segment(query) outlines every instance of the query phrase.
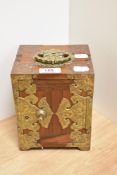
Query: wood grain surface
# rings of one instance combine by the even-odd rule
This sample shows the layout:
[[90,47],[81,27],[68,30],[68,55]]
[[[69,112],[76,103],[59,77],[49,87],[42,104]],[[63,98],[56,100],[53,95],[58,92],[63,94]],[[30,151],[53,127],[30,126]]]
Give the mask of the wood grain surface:
[[76,149],[50,149],[38,150],[20,151],[18,148],[17,138],[16,121],[16,117],[12,117],[6,120],[0,122],[0,175],[32,175],[36,174],[43,175],[117,175],[117,124],[111,121],[95,112],[93,112],[92,145],[90,151],[80,151]]
[[[14,63],[11,74],[15,75],[18,74],[37,74],[40,80],[41,78],[48,79],[65,79],[66,77],[65,75],[72,74],[76,74],[79,72],[74,72],[73,67],[77,65],[78,66],[87,66],[89,67],[89,71],[85,73],[88,74],[93,74],[93,67],[91,59],[91,56],[88,45],[20,45]],[[89,58],[85,59],[74,59],[70,64],[66,64],[61,67],[61,73],[59,74],[51,74],[47,76],[44,74],[39,74],[39,68],[44,66],[36,65],[34,64],[33,57],[35,54],[43,50],[54,49],[58,49],[69,52],[73,54],[87,54]],[[85,72],[83,72],[84,75]]]

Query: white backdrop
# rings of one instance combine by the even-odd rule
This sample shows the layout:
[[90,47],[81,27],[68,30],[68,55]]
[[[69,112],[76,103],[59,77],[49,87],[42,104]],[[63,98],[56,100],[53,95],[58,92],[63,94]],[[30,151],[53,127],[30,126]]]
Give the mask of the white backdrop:
[[117,121],[117,0],[92,0],[88,1],[84,0],[70,0],[70,43],[89,43],[92,54],[95,71],[96,76],[95,77],[95,91],[94,106],[97,110],[97,111],[110,118]]
[[69,5],[68,0],[13,0],[0,0],[0,119],[14,115],[15,111],[14,110],[14,106],[11,87],[10,77],[10,73],[13,62],[14,61],[18,45],[23,44],[61,44],[68,43],[69,38],[68,35],[68,27]]
[[0,90],[0,119],[2,119],[14,115],[14,106],[11,87],[10,74],[11,69],[16,53],[18,45],[23,44],[57,44],[76,43],[89,44],[91,49],[96,76],[95,79],[95,91],[94,106],[97,111],[114,120],[117,120],[117,52],[117,0],[91,0],[89,1],[83,0],[19,0],[0,0],[0,83],[1,81]]

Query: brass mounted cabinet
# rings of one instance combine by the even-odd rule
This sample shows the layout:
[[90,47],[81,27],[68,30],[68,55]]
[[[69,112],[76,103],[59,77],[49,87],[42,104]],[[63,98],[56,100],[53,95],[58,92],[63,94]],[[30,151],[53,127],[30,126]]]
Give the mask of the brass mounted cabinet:
[[23,45],[19,47],[19,48],[12,70],[11,75],[13,91],[16,109],[17,119],[18,136],[19,140],[19,146],[21,150],[27,150],[33,148],[77,148],[81,150],[90,150],[91,132],[92,108],[93,97],[94,81],[94,73],[89,49],[87,45],[29,45]]

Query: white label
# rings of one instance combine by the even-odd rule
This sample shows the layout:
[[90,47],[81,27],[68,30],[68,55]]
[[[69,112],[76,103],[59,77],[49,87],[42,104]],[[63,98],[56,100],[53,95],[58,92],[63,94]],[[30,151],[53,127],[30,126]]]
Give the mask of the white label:
[[77,58],[84,58],[82,59],[88,58],[88,55],[86,54],[74,54],[74,57]]
[[40,68],[39,71],[39,73],[46,73],[44,74],[48,73],[47,74],[51,73],[55,74],[53,73],[61,73],[61,68]]
[[89,67],[87,66],[74,66],[73,69],[75,72],[84,72],[89,71]]

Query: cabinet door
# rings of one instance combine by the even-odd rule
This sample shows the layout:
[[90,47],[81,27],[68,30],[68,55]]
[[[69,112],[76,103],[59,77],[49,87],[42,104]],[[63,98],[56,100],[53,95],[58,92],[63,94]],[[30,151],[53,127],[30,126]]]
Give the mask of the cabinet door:
[[[70,128],[70,124],[68,127],[64,128],[63,129],[61,123],[57,114],[57,111],[61,102],[63,98],[63,97],[68,98],[70,98],[70,91],[69,86],[71,83],[71,81],[69,80],[59,80],[61,81],[55,80],[50,80],[48,81],[40,80],[36,82],[37,89],[37,93],[36,95],[40,101],[43,99],[45,99],[45,101],[42,108],[46,113],[46,115],[49,107],[52,112],[50,118],[49,122],[48,120],[48,125],[47,127],[43,125],[40,126],[40,138],[39,143],[44,147],[64,147],[68,144],[67,143],[71,142],[70,135],[71,130]],[[44,119],[43,117],[42,121],[42,123]],[[47,116],[45,116],[45,120]],[[45,108],[44,105],[44,104],[45,104]]]

